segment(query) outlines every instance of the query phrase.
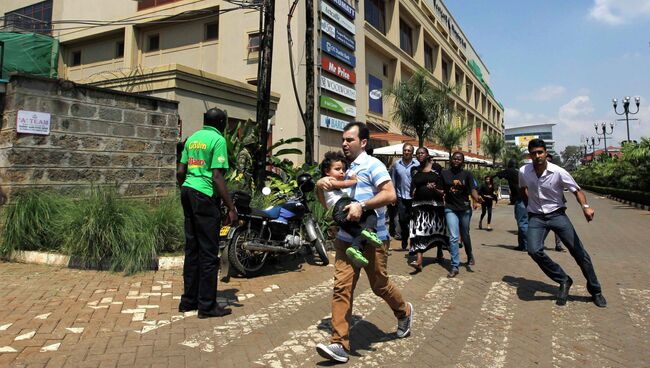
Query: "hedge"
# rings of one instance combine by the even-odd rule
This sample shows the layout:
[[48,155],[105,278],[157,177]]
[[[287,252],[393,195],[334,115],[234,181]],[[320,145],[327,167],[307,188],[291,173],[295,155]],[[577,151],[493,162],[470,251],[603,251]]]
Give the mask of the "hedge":
[[648,192],[639,191],[623,189],[607,187],[594,186],[579,184],[584,189],[599,193],[599,194],[610,195],[625,200],[645,205],[650,205],[650,193]]

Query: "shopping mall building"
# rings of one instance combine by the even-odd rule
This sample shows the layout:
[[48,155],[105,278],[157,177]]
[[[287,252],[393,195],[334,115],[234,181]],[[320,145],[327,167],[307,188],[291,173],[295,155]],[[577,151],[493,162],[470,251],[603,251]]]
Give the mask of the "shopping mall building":
[[[4,30],[30,30],[51,35],[60,41],[59,77],[78,82],[179,101],[183,138],[200,128],[203,111],[215,106],[225,109],[232,120],[256,119],[256,89],[260,46],[259,11],[253,8],[226,11],[242,4],[255,5],[250,1],[190,0],[122,0],[100,1],[74,0],[3,0],[0,9],[4,17]],[[381,95],[384,89],[412,76],[419,67],[428,70],[433,83],[460,86],[459,93],[454,95],[456,109],[472,129],[462,144],[462,150],[483,155],[480,139],[485,133],[503,133],[503,109],[490,90],[490,72],[442,0],[367,0],[356,2],[341,0],[316,0],[315,5],[315,92],[316,99],[315,126],[316,157],[321,157],[327,150],[340,147],[340,131],[348,121],[365,121],[371,126],[374,146],[393,144],[412,139],[403,135],[393,118],[390,100]],[[306,26],[304,1],[299,4],[291,25],[294,59],[289,61],[287,27],[288,1],[276,1],[270,130],[273,140],[305,136],[291,81],[291,62],[295,67],[298,94],[305,106],[305,38]]]

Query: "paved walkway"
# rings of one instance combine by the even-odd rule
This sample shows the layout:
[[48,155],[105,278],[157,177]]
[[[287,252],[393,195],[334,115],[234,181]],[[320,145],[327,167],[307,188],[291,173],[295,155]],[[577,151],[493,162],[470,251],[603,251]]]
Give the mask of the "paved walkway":
[[[590,302],[583,277],[568,253],[549,252],[576,280],[567,307],[557,307],[554,303],[555,287],[525,253],[513,251],[516,240],[512,206],[499,205],[495,210],[492,232],[475,230],[480,212],[474,214],[472,235],[477,263],[472,274],[463,268],[457,279],[446,279],[446,266],[433,263],[434,251],[422,274],[411,275],[402,251],[392,251],[388,269],[416,309],[412,336],[406,339],[395,339],[396,322],[387,306],[371,293],[363,276],[357,288],[351,333],[353,353],[349,366],[362,367],[650,367],[650,278],[648,236],[650,232],[650,213],[589,194],[589,201],[596,210],[595,222],[587,224],[573,198],[569,198],[569,213],[594,261],[609,307],[601,310]],[[327,365],[313,350],[316,343],[328,340],[333,267],[318,267],[294,259],[268,267],[266,275],[253,279],[234,279],[228,284],[220,284],[219,299],[232,305],[234,314],[222,319],[198,320],[194,314],[179,314],[176,307],[183,287],[179,271],[147,273],[129,277],[104,272],[82,271],[43,266],[0,263],[0,366],[23,367],[264,367],[293,367]]]

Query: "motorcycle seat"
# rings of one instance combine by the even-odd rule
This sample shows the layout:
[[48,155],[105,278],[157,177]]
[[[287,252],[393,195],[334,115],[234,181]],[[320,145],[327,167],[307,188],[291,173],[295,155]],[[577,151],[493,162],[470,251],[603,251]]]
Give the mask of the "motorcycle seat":
[[279,210],[277,211],[277,215],[278,216],[274,217],[266,211],[253,208],[252,207],[250,214],[250,215],[254,217],[258,217],[268,219],[274,219],[278,217],[279,215]]

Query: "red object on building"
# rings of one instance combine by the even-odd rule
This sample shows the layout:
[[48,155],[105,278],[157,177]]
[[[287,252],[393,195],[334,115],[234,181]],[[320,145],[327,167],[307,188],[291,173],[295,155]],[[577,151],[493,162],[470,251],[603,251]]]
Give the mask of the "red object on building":
[[334,61],[327,57],[323,56],[321,58],[321,65],[323,70],[329,73],[352,83],[356,83],[356,76],[355,72],[351,69],[349,69],[341,64]]

